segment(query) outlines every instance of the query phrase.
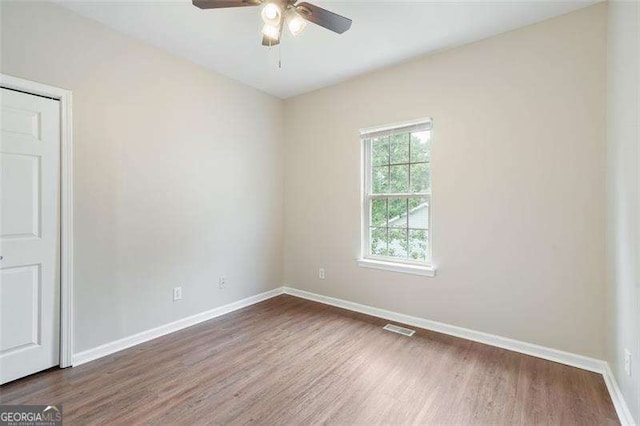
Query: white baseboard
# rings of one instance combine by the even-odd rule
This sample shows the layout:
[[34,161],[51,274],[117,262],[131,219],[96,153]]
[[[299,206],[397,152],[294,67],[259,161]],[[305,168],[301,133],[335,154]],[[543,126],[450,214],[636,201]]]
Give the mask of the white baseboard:
[[284,293],[294,296],[341,308],[408,325],[474,341],[551,361],[602,374],[606,385],[621,423],[625,426],[636,426],[627,405],[607,362],[601,360],[512,339],[434,321],[390,311],[318,294],[285,286]]
[[283,286],[275,289],[265,292],[216,308],[148,330],[78,353],[73,355],[73,366],[77,366],[151,340],[191,326],[249,306],[279,295],[283,293]]
[[285,286],[284,293],[365,314],[425,329],[490,345],[541,358],[583,369],[599,373],[603,372],[603,361],[596,359],[520,341],[443,323],[381,309],[335,298],[321,295]]
[[636,426],[632,415],[628,407],[621,391],[618,385],[614,375],[608,363],[605,363],[603,374],[604,381],[609,392],[619,418],[622,425],[629,426]]

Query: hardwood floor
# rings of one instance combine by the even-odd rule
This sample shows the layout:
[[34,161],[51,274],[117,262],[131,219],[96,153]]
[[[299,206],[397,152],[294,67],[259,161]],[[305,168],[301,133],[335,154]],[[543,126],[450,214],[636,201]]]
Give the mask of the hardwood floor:
[[497,348],[424,330],[409,338],[382,330],[387,321],[283,295],[261,303],[72,369],[50,370],[0,387],[0,403],[63,404],[64,424],[302,424],[319,423],[342,424],[551,424],[555,425],[620,424],[601,375]]

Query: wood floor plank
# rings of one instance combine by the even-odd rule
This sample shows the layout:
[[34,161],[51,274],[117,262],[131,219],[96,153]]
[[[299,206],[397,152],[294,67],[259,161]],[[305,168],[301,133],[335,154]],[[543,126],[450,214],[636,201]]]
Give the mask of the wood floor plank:
[[63,404],[65,424],[281,424],[402,424],[559,425],[620,424],[601,375],[505,350],[425,330],[418,330],[412,338],[381,330],[388,321],[285,295],[258,304],[71,369],[52,369],[0,387],[0,403]]

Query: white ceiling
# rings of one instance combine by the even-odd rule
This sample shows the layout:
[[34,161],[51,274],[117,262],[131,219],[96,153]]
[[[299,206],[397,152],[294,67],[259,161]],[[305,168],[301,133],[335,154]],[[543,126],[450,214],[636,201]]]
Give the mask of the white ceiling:
[[[201,10],[193,6],[190,0],[160,1],[85,1],[55,0],[65,7],[117,30],[239,81],[281,98],[287,98],[341,81],[359,74],[400,62],[410,58],[484,38],[569,12],[594,3],[600,0],[546,1],[412,1],[346,1],[306,0],[354,20],[351,29],[340,36],[311,23],[296,39],[286,32],[280,49],[261,46],[261,20],[259,7],[209,10]],[[282,68],[278,68],[278,55],[281,55]]]

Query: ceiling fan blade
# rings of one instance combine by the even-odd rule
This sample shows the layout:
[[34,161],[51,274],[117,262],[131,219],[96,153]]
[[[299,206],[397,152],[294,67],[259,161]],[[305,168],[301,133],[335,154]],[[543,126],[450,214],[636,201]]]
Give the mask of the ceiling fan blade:
[[296,9],[300,14],[304,18],[308,21],[333,31],[337,33],[341,34],[348,30],[351,26],[352,20],[322,8],[309,3],[304,2],[297,5]]
[[260,4],[262,0],[193,0],[193,5],[201,9],[231,8],[235,7],[256,6]]

